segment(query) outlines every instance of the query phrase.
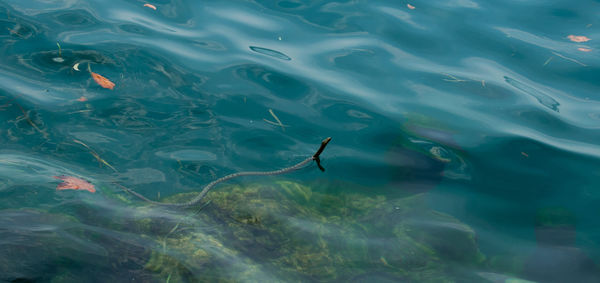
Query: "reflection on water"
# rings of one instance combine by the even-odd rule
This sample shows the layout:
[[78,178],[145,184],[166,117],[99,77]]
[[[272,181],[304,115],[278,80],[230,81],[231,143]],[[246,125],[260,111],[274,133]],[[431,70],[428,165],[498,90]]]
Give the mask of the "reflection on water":
[[[485,282],[595,282],[600,276],[600,232],[598,224],[599,92],[598,19],[596,2],[484,1],[465,0],[416,2],[355,1],[277,1],[229,2],[174,0],[152,2],[156,10],[136,1],[112,3],[96,0],[29,1],[0,0],[0,185],[0,279],[6,281],[105,281],[180,282],[212,281]],[[233,172],[273,170],[291,165],[309,156],[324,137],[334,138],[322,157],[325,173],[313,165],[280,178],[244,177],[216,187],[200,205],[175,211],[148,205],[121,190],[117,182],[155,201],[178,202],[189,200],[208,182]],[[97,191],[56,190],[61,174],[92,182]],[[113,90],[102,87],[90,76],[90,70],[115,83]],[[579,35],[592,40],[573,42]]]

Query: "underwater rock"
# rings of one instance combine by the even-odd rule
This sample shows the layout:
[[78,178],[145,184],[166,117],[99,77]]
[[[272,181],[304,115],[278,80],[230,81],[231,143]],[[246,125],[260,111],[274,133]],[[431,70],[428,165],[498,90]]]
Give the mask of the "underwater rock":
[[[369,196],[352,193],[336,194],[321,193],[301,184],[287,181],[278,181],[268,184],[231,185],[210,192],[202,210],[193,212],[193,221],[182,221],[165,235],[162,245],[153,250],[151,258],[145,267],[163,279],[190,281],[203,280],[236,280],[252,278],[256,280],[284,280],[351,281],[359,282],[366,278],[385,278],[389,280],[429,281],[459,279],[465,276],[451,267],[456,264],[479,265],[484,258],[478,249],[473,230],[453,217],[427,209],[422,195],[390,200],[380,196]],[[189,200],[196,193],[183,193],[166,198],[165,202],[179,202]]]
[[523,264],[523,277],[541,282],[563,282],[567,281],[580,282],[597,282],[600,277],[600,269],[596,264],[589,256],[586,251],[577,245],[576,238],[576,217],[574,213],[568,209],[563,207],[546,207],[536,211],[535,230],[537,246]]
[[96,258],[104,256],[105,251],[100,247],[81,241],[81,230],[77,229],[78,221],[70,216],[59,214],[50,214],[46,212],[35,210],[0,210],[0,264],[0,281],[26,280],[41,281],[47,281],[56,273],[61,273],[61,264],[82,262],[90,258]]

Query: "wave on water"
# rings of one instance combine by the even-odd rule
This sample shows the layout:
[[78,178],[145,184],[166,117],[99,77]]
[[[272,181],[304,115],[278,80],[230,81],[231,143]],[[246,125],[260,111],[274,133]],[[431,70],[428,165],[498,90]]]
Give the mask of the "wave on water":
[[[600,131],[598,2],[590,1],[425,1],[240,1],[228,2],[180,0],[138,1],[63,0],[59,1],[0,0],[0,228],[0,271],[2,280],[77,281],[91,276],[106,281],[281,281],[417,281],[502,282],[512,280],[592,282],[600,267],[600,249],[598,224]],[[312,155],[325,136],[333,140],[321,157],[324,173],[313,164],[281,178],[242,177],[216,187],[199,206],[179,211],[146,204],[120,189],[122,185],[154,201],[183,202],[192,199],[206,183],[234,172],[274,170],[290,166]]]

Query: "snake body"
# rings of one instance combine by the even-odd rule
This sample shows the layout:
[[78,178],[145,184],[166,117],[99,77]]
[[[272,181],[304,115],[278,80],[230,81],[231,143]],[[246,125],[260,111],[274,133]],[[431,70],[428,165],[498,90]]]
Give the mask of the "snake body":
[[324,171],[323,167],[320,164],[320,160],[319,156],[332,138],[327,138],[322,141],[321,146],[315,154],[292,166],[277,170],[271,171],[252,171],[233,173],[225,176],[213,181],[205,186],[197,196],[187,202],[179,203],[164,203],[151,200],[136,192],[119,184],[116,184],[124,190],[141,199],[152,204],[156,205],[172,207],[184,207],[196,205],[205,197],[210,190],[218,184],[237,177],[248,176],[269,176],[285,174],[292,172],[301,168],[312,161],[316,161],[319,168]]

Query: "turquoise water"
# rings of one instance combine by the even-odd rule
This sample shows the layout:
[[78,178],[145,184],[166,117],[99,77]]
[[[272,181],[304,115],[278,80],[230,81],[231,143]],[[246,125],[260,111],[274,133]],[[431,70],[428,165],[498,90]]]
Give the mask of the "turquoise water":
[[[0,0],[0,236],[0,280],[18,282],[126,282],[269,281],[416,282],[600,282],[600,167],[600,73],[598,1],[335,1],[216,1],[164,0],[152,2],[156,11],[140,1],[64,0],[56,1]],[[186,201],[215,178],[239,171],[267,171],[290,166],[313,154],[325,137],[333,139],[321,156],[324,173],[314,164],[295,172],[275,177],[243,177],[218,186],[197,207],[173,209],[150,205],[121,190],[120,184],[156,201]],[[90,181],[97,191],[56,190],[61,174]],[[90,70],[114,82],[114,89],[102,88],[90,75]],[[589,41],[573,42],[568,35],[585,36]]]

